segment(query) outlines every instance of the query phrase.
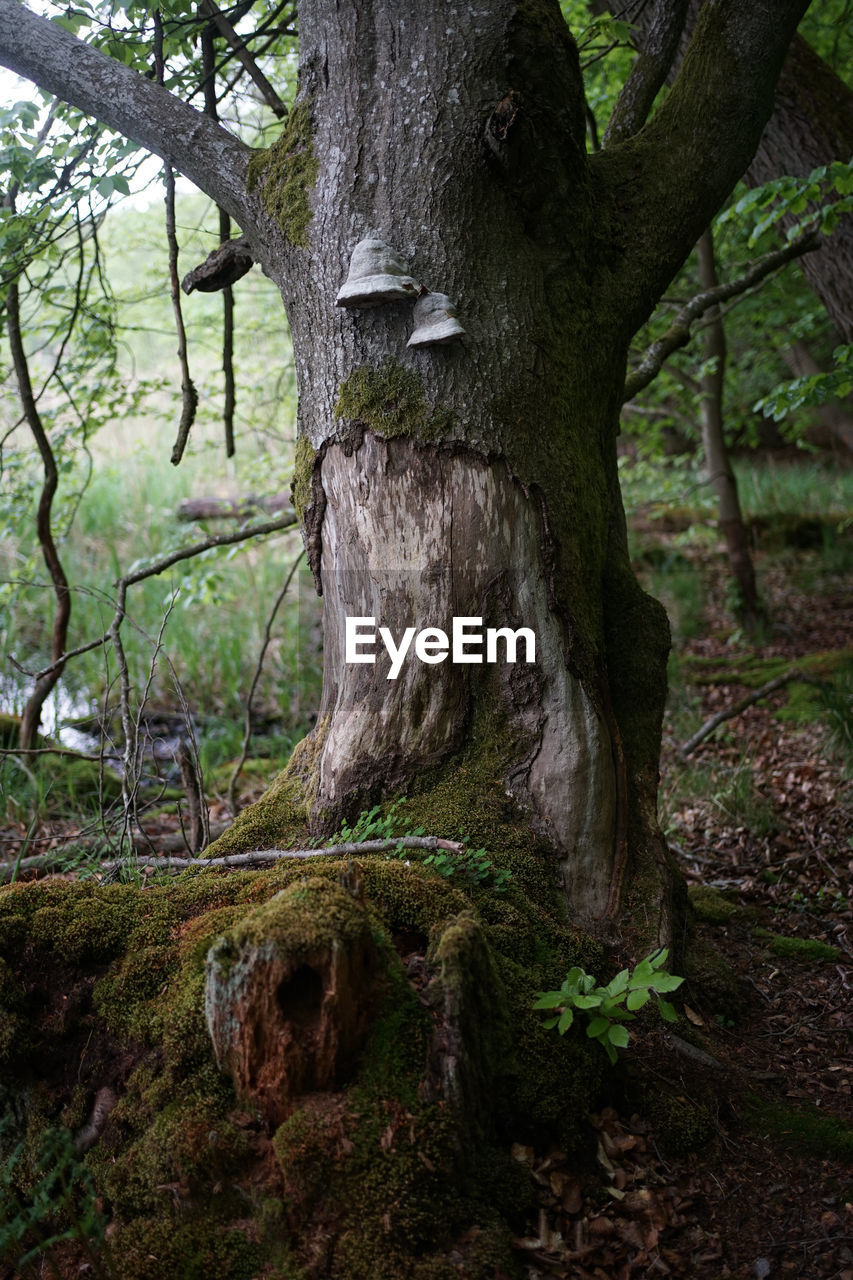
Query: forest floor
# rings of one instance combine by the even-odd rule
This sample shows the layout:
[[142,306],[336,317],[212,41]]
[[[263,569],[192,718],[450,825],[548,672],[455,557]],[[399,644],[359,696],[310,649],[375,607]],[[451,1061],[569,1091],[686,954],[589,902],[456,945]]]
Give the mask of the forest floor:
[[[694,637],[676,642],[662,764],[662,816],[670,845],[686,879],[694,909],[680,1024],[676,1028],[638,1029],[598,1115],[591,1117],[589,1158],[583,1168],[557,1149],[513,1148],[538,1187],[539,1212],[516,1241],[517,1255],[530,1279],[621,1280],[670,1276],[680,1280],[776,1280],[853,1280],[853,745],[853,594],[847,565],[828,566],[817,553],[809,575],[784,564],[763,566],[762,584],[772,623],[759,644],[733,635],[718,564],[702,563],[706,594]],[[792,682],[730,719],[683,760],[677,749],[704,721],[794,665],[821,684]],[[64,835],[58,827],[28,831],[31,851],[47,849]],[[259,770],[244,801],[264,786]],[[213,821],[226,817],[222,802],[213,802]],[[177,819],[166,818],[161,830],[175,830]],[[847,732],[846,753],[837,746]]]
[[[853,594],[849,575],[816,572],[799,591],[787,571],[766,569],[762,584],[773,625],[758,646],[737,640],[725,615],[721,582],[706,603],[701,637],[677,643],[662,763],[662,815],[695,910],[683,1006],[689,1026],[638,1037],[624,1057],[642,1059],[641,1075],[659,1079],[660,1095],[708,1117],[708,1140],[679,1155],[689,1140],[662,1106],[627,1107],[621,1098],[594,1118],[598,1157],[580,1177],[558,1151],[518,1150],[539,1186],[540,1216],[518,1247],[529,1251],[528,1276],[606,1280],[666,1276],[684,1280],[775,1280],[853,1280],[853,787],[850,774],[853,724]],[[818,678],[834,672],[835,699],[822,709],[815,685],[789,684],[725,723],[684,761],[677,749],[702,723],[796,663]],[[847,732],[846,754],[836,745]]]

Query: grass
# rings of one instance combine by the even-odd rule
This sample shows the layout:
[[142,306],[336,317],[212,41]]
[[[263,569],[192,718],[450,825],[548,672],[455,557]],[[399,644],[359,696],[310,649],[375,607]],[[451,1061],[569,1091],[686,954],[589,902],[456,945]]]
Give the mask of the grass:
[[849,521],[853,515],[853,471],[804,457],[794,462],[775,462],[771,460],[756,464],[753,460],[737,459],[734,468],[743,511],[746,518],[784,514],[819,517],[823,520]]

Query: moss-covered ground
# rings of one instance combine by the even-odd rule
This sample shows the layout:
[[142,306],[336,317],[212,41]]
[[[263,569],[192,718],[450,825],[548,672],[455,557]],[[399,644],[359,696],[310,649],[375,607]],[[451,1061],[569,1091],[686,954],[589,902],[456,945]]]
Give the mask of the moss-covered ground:
[[[458,1274],[446,1259],[454,1245],[464,1251],[471,1276],[492,1276],[497,1264],[514,1275],[508,1242],[513,1222],[519,1230],[531,1195],[528,1175],[507,1155],[510,1141],[559,1142],[564,1149],[579,1149],[601,1075],[598,1050],[580,1034],[563,1041],[545,1032],[532,1008],[535,990],[557,984],[571,963],[597,969],[603,958],[598,943],[559,920],[543,858],[519,830],[502,855],[513,877],[504,890],[438,875],[416,859],[364,857],[355,866],[384,969],[384,998],[353,1078],[337,1092],[298,1099],[283,1125],[271,1131],[217,1069],[204,1018],[205,957],[220,936],[243,938],[264,927],[264,906],[285,887],[304,897],[313,885],[337,881],[344,865],[322,858],[309,867],[284,861],[264,871],[187,873],[169,883],[113,884],[59,878],[0,889],[0,1050],[5,1118],[1,1131],[15,1205],[23,1204],[45,1178],[38,1157],[43,1134],[63,1129],[79,1136],[99,1090],[109,1086],[118,1099],[92,1148],[80,1154],[107,1230],[104,1258],[121,1257],[120,1280],[184,1276],[252,1277],[256,1275],[443,1278]],[[437,1026],[463,1026],[467,1050],[454,1105],[437,1039]],[[475,840],[496,832],[449,800],[438,824],[455,828],[466,817]],[[83,1191],[64,1208],[71,1219],[87,1210]]]

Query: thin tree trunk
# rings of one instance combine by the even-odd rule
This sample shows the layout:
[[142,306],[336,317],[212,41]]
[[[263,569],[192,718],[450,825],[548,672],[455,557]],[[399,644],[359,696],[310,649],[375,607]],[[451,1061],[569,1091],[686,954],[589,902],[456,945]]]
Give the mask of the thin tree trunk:
[[[730,569],[736,590],[738,618],[747,630],[753,631],[758,627],[762,612],[757,590],[753,565],[734,475],[725,442],[723,401],[727,350],[724,327],[719,307],[709,312],[703,335],[703,352],[706,370],[701,379],[700,415],[703,447],[709,480],[717,500],[719,526],[725,538]],[[700,282],[703,291],[713,288],[718,284],[712,232],[708,228],[696,243]]]
[[58,484],[58,472],[52,448],[36,405],[20,328],[19,288],[15,281],[9,287],[6,299],[7,325],[11,352],[24,416],[41,455],[44,474],[37,515],[37,536],[56,596],[56,607],[52,630],[50,669],[36,681],[23,712],[20,730],[20,747],[28,751],[36,745],[43,705],[62,674],[68,627],[71,611],[71,594],[53,536],[51,521],[52,504]]

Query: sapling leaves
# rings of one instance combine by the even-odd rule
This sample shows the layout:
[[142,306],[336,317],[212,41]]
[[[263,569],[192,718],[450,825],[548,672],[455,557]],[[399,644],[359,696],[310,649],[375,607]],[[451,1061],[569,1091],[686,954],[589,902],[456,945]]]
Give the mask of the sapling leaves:
[[663,948],[639,961],[632,972],[624,968],[605,986],[597,986],[595,978],[577,967],[571,969],[558,990],[538,993],[533,1008],[550,1014],[542,1024],[547,1029],[556,1028],[562,1035],[573,1025],[575,1009],[586,1013],[589,1019],[586,1030],[587,1038],[599,1040],[612,1063],[617,1061],[616,1049],[628,1047],[630,1035],[623,1023],[634,1020],[636,1012],[648,1003],[653,992],[657,997],[660,1013],[665,1021],[675,1021],[678,1016],[673,1006],[661,998],[661,993],[675,991],[684,979],[669,973],[663,968],[669,951]]

